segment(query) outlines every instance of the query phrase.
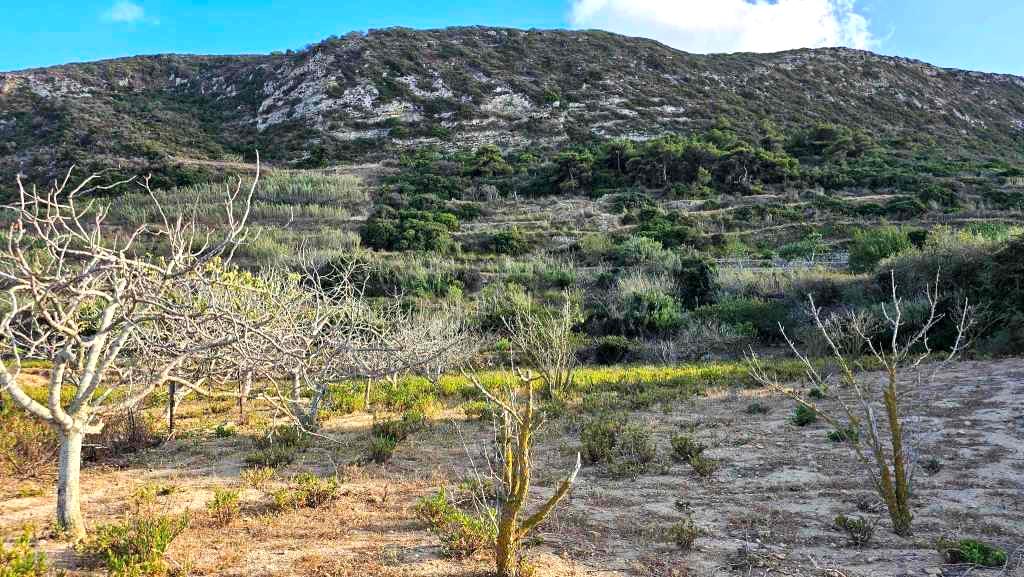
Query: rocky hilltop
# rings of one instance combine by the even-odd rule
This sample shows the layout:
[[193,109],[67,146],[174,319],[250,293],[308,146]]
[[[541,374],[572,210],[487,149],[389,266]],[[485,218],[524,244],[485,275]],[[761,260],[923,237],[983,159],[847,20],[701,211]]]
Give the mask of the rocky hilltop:
[[334,37],[296,52],[224,57],[173,55],[143,56],[0,74],[0,170],[47,177],[73,161],[92,165],[169,163],[181,158],[227,160],[249,157],[256,147],[271,164],[317,166],[384,156],[406,147],[432,143],[449,149],[493,142],[503,147],[546,146],[604,136],[644,139],[664,133],[702,131],[725,118],[740,133],[767,121],[783,128],[826,122],[856,127],[890,139],[928,139],[948,149],[950,155],[1013,160],[1024,157],[1024,78],[941,68],[917,61],[840,48],[796,50],[771,54],[693,55],[647,40],[597,31],[529,30],[472,27],[437,30],[385,29]]

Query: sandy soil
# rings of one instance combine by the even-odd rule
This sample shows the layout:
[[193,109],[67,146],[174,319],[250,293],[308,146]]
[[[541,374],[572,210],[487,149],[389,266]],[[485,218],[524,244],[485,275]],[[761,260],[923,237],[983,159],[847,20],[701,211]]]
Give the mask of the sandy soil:
[[[670,436],[691,426],[722,466],[709,481],[699,478],[688,465],[665,459],[665,467],[635,479],[612,479],[596,467],[585,467],[569,499],[544,527],[530,555],[541,576],[821,575],[825,576],[1024,575],[1024,360],[963,363],[949,367],[928,390],[915,392],[923,458],[936,457],[944,466],[932,476],[920,470],[915,480],[915,536],[895,537],[880,502],[864,480],[848,446],[824,439],[829,427],[822,422],[801,428],[788,423],[792,401],[756,390],[718,390],[691,401],[631,415],[652,425],[662,452],[668,456]],[[84,501],[87,518],[93,525],[123,516],[130,495],[143,483],[172,484],[178,489],[158,502],[168,510],[194,509],[194,522],[170,548],[171,564],[193,575],[425,576],[486,575],[489,564],[485,557],[459,561],[443,559],[436,540],[411,512],[416,500],[446,484],[455,485],[468,474],[467,450],[488,439],[489,425],[448,419],[404,442],[387,465],[353,466],[364,449],[370,417],[357,415],[331,420],[326,429],[342,443],[319,442],[280,474],[284,477],[305,470],[338,475],[343,481],[340,499],[328,507],[280,513],[270,511],[268,497],[252,488],[243,491],[243,516],[224,529],[204,522],[204,506],[216,486],[236,486],[250,442],[243,436],[219,439],[207,434],[172,441],[122,462],[84,469]],[[572,463],[579,440],[571,421],[550,422],[538,451],[537,496],[552,489],[560,473]],[[1000,571],[944,565],[932,545],[939,536],[979,538],[1012,552],[1008,566]],[[45,527],[53,509],[51,494],[17,498],[10,485],[0,492],[0,533],[12,533],[26,522]],[[865,548],[850,547],[831,522],[839,512],[879,519],[874,541]],[[682,552],[663,538],[664,530],[690,513],[705,533],[691,552]],[[51,539],[40,546],[73,574],[90,574],[65,544]],[[749,415],[744,410],[754,397],[771,409],[767,414]]]

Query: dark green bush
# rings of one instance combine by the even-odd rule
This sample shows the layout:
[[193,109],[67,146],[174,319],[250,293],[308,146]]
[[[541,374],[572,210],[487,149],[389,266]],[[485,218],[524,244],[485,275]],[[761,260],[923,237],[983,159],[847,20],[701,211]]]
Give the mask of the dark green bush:
[[513,228],[500,231],[494,234],[491,239],[491,249],[493,253],[512,256],[518,256],[526,254],[531,250],[531,242],[527,237],[520,229],[513,227]]
[[610,365],[623,362],[631,356],[635,348],[634,343],[627,338],[619,335],[611,335],[599,338],[594,347],[594,359],[597,364]]
[[913,248],[908,230],[903,228],[889,226],[856,230],[849,248],[849,264],[851,272],[871,272],[878,263],[885,259],[905,252]]
[[689,435],[682,434],[671,437],[671,444],[673,451],[673,455],[677,460],[684,461],[689,461],[692,457],[697,456],[704,452],[707,447],[703,444],[698,442]]
[[798,404],[795,409],[790,419],[790,422],[795,425],[801,427],[809,425],[817,421],[817,412],[806,405]]

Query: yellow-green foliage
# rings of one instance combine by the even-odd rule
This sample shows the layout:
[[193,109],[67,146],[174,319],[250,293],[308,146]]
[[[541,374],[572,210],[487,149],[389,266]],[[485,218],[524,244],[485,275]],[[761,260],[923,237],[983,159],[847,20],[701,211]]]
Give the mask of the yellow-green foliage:
[[48,562],[45,554],[37,551],[32,547],[30,531],[26,531],[8,548],[0,539],[0,577],[42,577],[48,573]]
[[158,575],[166,572],[167,566],[164,555],[169,545],[188,525],[188,516],[166,515],[134,515],[123,522],[103,525],[96,528],[92,537],[81,545],[82,552],[93,559],[105,565],[110,575],[121,576]]

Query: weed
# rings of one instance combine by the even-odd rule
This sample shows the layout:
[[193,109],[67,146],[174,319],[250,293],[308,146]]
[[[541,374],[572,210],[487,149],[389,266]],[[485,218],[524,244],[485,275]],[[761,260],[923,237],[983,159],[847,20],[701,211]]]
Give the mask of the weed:
[[387,436],[373,436],[370,441],[367,450],[367,459],[372,462],[380,464],[387,462],[392,456],[397,447],[398,442],[395,438]]
[[602,415],[592,419],[585,424],[581,432],[581,439],[583,450],[583,456],[586,461],[593,464],[598,463],[610,463],[614,457],[614,450],[617,443],[618,437],[625,425],[624,419],[616,416]]
[[701,454],[707,447],[695,440],[691,436],[684,434],[680,434],[671,437],[671,444],[673,451],[673,455],[677,460],[684,461],[688,461],[692,458]]
[[703,478],[708,479],[719,469],[721,464],[719,460],[710,458],[701,453],[691,456],[688,460],[690,466],[697,474]]
[[949,540],[941,537],[936,544],[937,549],[947,563],[959,564],[963,563],[986,567],[1004,567],[1007,562],[1007,553],[1002,549],[974,539]]
[[188,523],[188,517],[184,515],[145,515],[133,517],[122,522],[103,525],[96,528],[92,537],[80,545],[82,552],[105,565],[111,575],[120,576],[163,574],[168,568],[163,556],[171,542],[184,530]]
[[330,478],[324,479],[307,472],[294,477],[292,483],[289,487],[278,490],[273,493],[274,505],[277,510],[304,508],[318,508],[333,501],[337,498],[338,482],[336,478]]
[[833,442],[839,443],[842,442],[856,442],[859,438],[859,432],[856,428],[850,427],[829,431],[826,435],[827,439]]
[[254,467],[267,467],[278,468],[286,466],[294,461],[298,453],[308,448],[311,444],[310,435],[297,426],[289,425],[282,425],[270,429],[253,441],[255,451],[246,456],[244,460],[247,466]]
[[621,429],[614,450],[614,457],[612,462],[608,464],[610,473],[614,476],[635,478],[639,475],[647,472],[657,457],[656,445],[649,427],[641,424],[630,423]]
[[750,415],[767,414],[770,410],[768,406],[764,404],[759,401],[752,401],[745,409],[745,413]]
[[790,418],[790,422],[795,425],[801,427],[811,424],[817,421],[817,412],[812,408],[802,404],[798,404]]
[[296,452],[293,448],[285,446],[277,446],[264,449],[258,450],[246,455],[244,462],[248,467],[271,468],[280,468],[288,465],[294,461],[296,456]]
[[834,524],[837,530],[845,531],[849,538],[851,545],[858,547],[862,547],[868,544],[873,537],[875,528],[875,522],[867,518],[856,516],[848,516],[841,514],[834,518]]
[[942,461],[935,457],[929,457],[922,465],[923,470],[929,475],[933,476],[939,473],[942,469],[944,465],[943,465]]
[[697,538],[703,535],[703,531],[696,525],[691,515],[687,515],[686,519],[673,524],[665,530],[667,540],[677,545],[680,550],[687,551],[692,549]]
[[262,490],[273,478],[276,474],[275,468],[263,466],[265,467],[254,467],[243,470],[240,474],[240,478],[243,483],[257,490]]
[[443,552],[446,556],[459,559],[470,557],[478,551],[493,544],[496,537],[494,524],[491,518],[492,512],[487,515],[470,515],[460,509],[448,500],[446,492],[443,488],[433,496],[421,498],[415,506],[415,514],[430,526],[432,532],[441,540]]
[[234,426],[230,424],[221,423],[216,426],[214,430],[214,438],[229,438],[235,436],[237,432]]
[[26,530],[9,548],[0,540],[0,577],[44,577],[48,572],[48,560],[44,553],[36,551],[32,546],[30,532]]
[[235,489],[221,488],[216,488],[212,499],[206,503],[206,507],[211,519],[211,523],[216,527],[224,527],[228,525],[240,515],[240,497],[239,490]]

